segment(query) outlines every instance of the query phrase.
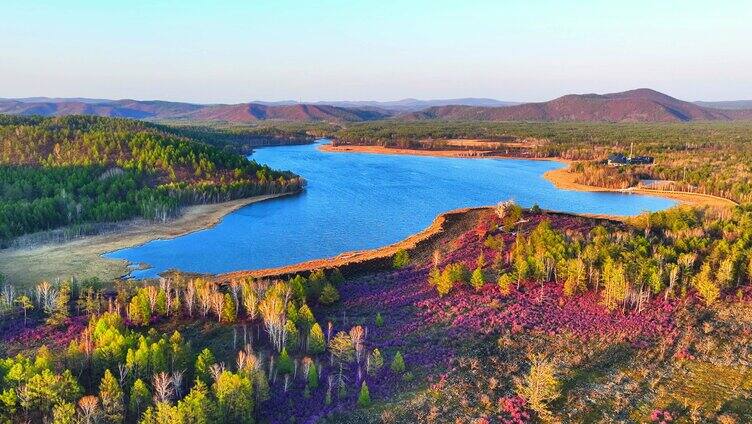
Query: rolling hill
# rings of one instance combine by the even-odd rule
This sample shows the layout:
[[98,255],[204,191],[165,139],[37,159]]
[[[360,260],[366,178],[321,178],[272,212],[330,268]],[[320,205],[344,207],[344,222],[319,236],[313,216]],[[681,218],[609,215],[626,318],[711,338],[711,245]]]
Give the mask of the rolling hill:
[[345,101],[302,103],[291,101],[230,104],[212,104],[208,105],[163,101],[75,99],[46,98],[0,99],[0,114],[53,116],[84,115],[161,120],[222,121],[233,123],[250,123],[262,121],[327,122],[364,122],[395,117],[406,120],[432,120],[543,121],[624,122],[658,122],[719,121],[752,119],[752,109],[742,108],[747,104],[742,102],[700,104],[683,101],[650,89],[638,89],[624,92],[605,94],[571,94],[546,102],[521,104],[481,98],[434,100],[405,99],[391,102],[363,101]]
[[596,94],[568,95],[546,102],[524,104],[505,107],[484,107],[450,106],[433,107],[420,112],[402,115],[402,119],[412,120],[435,119],[459,120],[516,121],[574,121],[597,122],[671,122],[752,119],[752,110],[731,110],[707,108],[689,102],[683,101],[650,89],[638,89],[624,92],[600,95]]
[[233,122],[237,123],[269,120],[292,121],[346,121],[351,122],[380,119],[390,116],[389,112],[351,108],[346,108],[324,105],[293,104],[289,105],[269,105],[257,103],[202,105],[174,102],[125,100],[94,102],[83,99],[64,101],[57,99],[51,99],[39,101],[19,100],[0,100],[0,113],[15,115],[37,115],[46,117],[76,115],[87,115],[105,117],[117,117],[137,119],[174,119]]

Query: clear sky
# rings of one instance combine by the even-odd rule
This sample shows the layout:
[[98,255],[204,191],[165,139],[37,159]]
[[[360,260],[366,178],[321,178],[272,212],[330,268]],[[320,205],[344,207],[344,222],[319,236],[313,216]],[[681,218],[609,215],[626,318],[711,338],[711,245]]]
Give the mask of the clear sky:
[[569,93],[610,92],[647,86],[687,100],[752,99],[752,0],[666,1],[425,0],[400,1],[328,0],[161,1],[153,0],[3,0],[0,9],[0,97],[42,96],[155,99],[202,102],[240,102],[252,100],[393,100],[407,97],[426,98],[481,97],[521,101],[545,100]]

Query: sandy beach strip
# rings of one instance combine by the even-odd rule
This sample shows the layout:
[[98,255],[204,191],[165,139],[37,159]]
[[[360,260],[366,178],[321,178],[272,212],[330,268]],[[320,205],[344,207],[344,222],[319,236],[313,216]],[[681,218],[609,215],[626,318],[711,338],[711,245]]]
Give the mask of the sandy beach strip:
[[116,250],[136,246],[157,239],[170,239],[214,226],[226,215],[250,204],[288,195],[293,193],[258,196],[214,204],[198,205],[185,207],[179,217],[165,222],[157,222],[139,219],[128,222],[123,229],[115,232],[98,235],[88,236],[62,243],[43,244],[35,247],[0,250],[0,272],[6,276],[7,280],[20,288],[28,288],[41,281],[53,281],[57,278],[66,279],[73,277],[80,279],[96,277],[108,283],[127,274],[129,270],[127,261],[103,258],[102,254]]

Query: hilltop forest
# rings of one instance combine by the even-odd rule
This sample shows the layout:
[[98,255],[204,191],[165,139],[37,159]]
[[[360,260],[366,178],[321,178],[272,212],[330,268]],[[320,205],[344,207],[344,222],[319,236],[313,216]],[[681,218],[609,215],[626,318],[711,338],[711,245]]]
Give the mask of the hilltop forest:
[[[204,129],[200,137],[192,138],[199,132],[122,119],[76,116],[52,118],[0,116],[0,244],[22,234],[76,224],[122,220],[137,217],[163,220],[176,214],[183,205],[216,202],[257,195],[295,191],[301,187],[301,179],[290,172],[280,172],[249,160],[240,154],[199,141],[208,138],[208,129]],[[221,143],[227,135],[218,130],[218,139]]]

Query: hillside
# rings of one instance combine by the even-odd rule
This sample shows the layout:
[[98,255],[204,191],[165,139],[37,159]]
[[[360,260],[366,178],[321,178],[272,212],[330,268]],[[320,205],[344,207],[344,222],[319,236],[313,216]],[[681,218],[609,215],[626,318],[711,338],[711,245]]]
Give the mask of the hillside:
[[19,235],[74,224],[117,221],[138,217],[164,220],[178,213],[182,205],[218,202],[264,194],[297,191],[302,183],[293,173],[276,171],[248,160],[244,156],[199,142],[166,127],[131,120],[81,116],[54,118],[0,116],[0,245]]
[[36,292],[5,289],[0,300],[0,389],[10,404],[28,407],[0,410],[0,417],[11,422],[43,422],[66,411],[54,402],[27,401],[30,392],[39,400],[49,396],[70,409],[99,400],[124,423],[201,422],[462,423],[601,422],[649,423],[692,422],[742,423],[752,419],[749,343],[752,337],[752,313],[750,212],[740,209],[721,217],[695,210],[673,210],[643,216],[626,223],[535,210],[525,211],[508,202],[494,209],[478,208],[455,214],[435,236],[392,258],[278,277],[275,281],[227,276],[214,279],[169,272],[159,284],[119,284],[116,294],[103,290],[100,281],[40,283]]
[[594,122],[675,122],[698,121],[727,121],[741,119],[752,119],[752,110],[727,110],[708,108],[674,98],[650,89],[639,89],[623,92],[600,95],[596,94],[568,95],[547,102],[522,104],[514,106],[489,108],[485,107],[451,106],[433,107],[421,112],[403,115],[401,119],[412,120],[436,119],[453,120],[518,121],[571,121]]

